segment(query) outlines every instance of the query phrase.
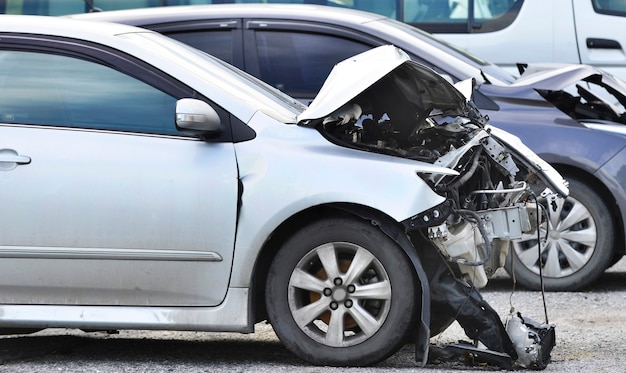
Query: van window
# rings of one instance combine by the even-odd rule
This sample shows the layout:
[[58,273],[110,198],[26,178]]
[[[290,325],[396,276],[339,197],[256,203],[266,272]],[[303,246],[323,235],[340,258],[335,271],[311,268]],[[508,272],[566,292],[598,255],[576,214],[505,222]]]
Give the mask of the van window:
[[622,0],[592,0],[592,2],[595,12],[601,14],[621,16],[626,16],[626,1]]
[[426,31],[434,33],[477,33],[497,31],[510,25],[517,16],[524,0],[404,0],[403,21],[414,25]]

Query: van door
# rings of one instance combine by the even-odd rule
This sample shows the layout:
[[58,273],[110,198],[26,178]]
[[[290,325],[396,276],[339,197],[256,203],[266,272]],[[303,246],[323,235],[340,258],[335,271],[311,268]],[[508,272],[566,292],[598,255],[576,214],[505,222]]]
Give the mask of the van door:
[[581,63],[594,65],[621,78],[626,81],[626,33],[622,32],[626,27],[626,2],[613,0],[575,0],[573,3]]

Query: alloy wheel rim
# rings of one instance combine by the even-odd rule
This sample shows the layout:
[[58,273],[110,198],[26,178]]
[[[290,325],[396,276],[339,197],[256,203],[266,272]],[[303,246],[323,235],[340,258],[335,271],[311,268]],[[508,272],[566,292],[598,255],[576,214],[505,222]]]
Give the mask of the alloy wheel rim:
[[291,313],[298,327],[316,342],[332,347],[347,347],[361,343],[376,334],[385,321],[389,314],[391,298],[391,284],[388,275],[380,261],[366,249],[358,245],[342,242],[335,242],[321,245],[313,249],[299,261],[289,280],[288,301]]

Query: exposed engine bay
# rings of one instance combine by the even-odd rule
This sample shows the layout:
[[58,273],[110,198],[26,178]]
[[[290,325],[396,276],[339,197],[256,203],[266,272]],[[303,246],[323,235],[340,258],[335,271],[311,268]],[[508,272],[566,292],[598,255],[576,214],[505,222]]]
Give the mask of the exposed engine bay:
[[[515,153],[491,134],[492,129],[487,126],[488,118],[480,114],[473,105],[451,94],[451,87],[432,71],[418,71],[423,75],[416,79],[415,72],[409,72],[411,65],[403,65],[359,95],[349,104],[336,111],[319,125],[320,130],[333,141],[343,145],[420,161],[452,169],[460,174],[453,176],[435,174],[423,176],[436,192],[447,198],[447,202],[434,212],[412,220],[409,230],[424,228],[424,233],[450,261],[459,264],[469,281],[478,288],[484,287],[488,277],[501,265],[506,254],[501,241],[520,238],[521,234],[535,231],[538,214],[535,198],[548,187],[526,161],[515,158]],[[482,267],[483,271],[478,275],[475,267]],[[430,82],[425,89],[423,82]],[[468,238],[472,247],[467,246]]]
[[[509,315],[516,327],[504,326],[499,316],[482,298],[478,290],[486,285],[489,277],[504,264],[510,240],[520,239],[522,234],[534,232],[545,214],[537,200],[539,195],[549,200],[559,198],[544,181],[540,166],[494,136],[485,116],[448,83],[432,71],[406,62],[358,95],[351,101],[314,125],[329,139],[339,145],[406,158],[455,170],[457,175],[433,174],[420,175],[438,194],[445,197],[445,202],[406,221],[405,230],[419,253],[430,281],[432,317],[430,323],[432,336],[440,333],[456,319],[469,337],[488,348],[469,352],[465,347],[454,346],[462,352],[484,357],[485,361],[506,368],[518,367],[542,369],[547,365],[554,340],[554,326],[525,320],[521,316]],[[525,329],[537,330],[535,334],[543,336],[530,342],[511,335],[506,331]]]

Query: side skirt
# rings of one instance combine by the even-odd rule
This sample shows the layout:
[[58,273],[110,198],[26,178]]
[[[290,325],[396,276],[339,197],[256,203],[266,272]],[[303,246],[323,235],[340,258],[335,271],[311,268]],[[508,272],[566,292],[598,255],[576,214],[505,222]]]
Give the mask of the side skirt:
[[0,305],[0,329],[5,328],[17,329],[22,328],[72,328],[114,330],[118,329],[202,331],[253,333],[254,329],[249,307],[250,301],[248,288],[229,288],[227,295],[223,303],[215,307],[163,307],[111,306],[55,305]]

